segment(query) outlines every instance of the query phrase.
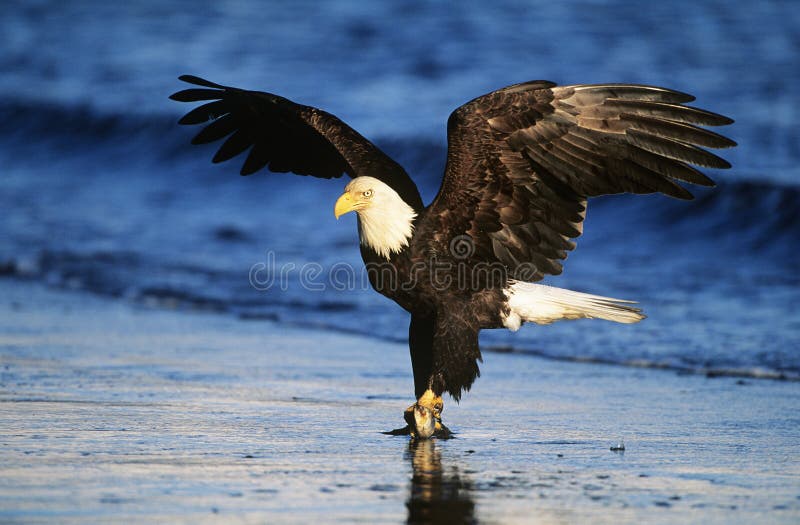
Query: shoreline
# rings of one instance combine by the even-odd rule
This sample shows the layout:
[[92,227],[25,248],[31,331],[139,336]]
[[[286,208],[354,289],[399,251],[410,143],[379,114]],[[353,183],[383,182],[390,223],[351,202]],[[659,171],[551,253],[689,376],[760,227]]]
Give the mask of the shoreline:
[[[710,378],[735,378],[744,380],[800,382],[800,377],[797,373],[758,367],[747,368],[725,367],[714,367],[696,368],[672,363],[646,360],[641,358],[623,361],[586,356],[567,356],[552,354],[540,349],[516,346],[512,344],[483,343],[480,348],[483,354],[509,354],[566,363],[591,364],[629,368],[667,371],[682,375],[695,375]],[[305,326],[302,321],[282,319],[275,314],[237,313],[224,309],[208,308],[192,304],[166,303],[146,299],[122,301],[130,308],[157,312],[162,311],[176,313],[226,316],[231,319],[246,322],[263,322],[272,324],[274,329],[296,330],[301,329],[324,333],[332,333],[361,338],[367,338],[383,343],[408,344],[405,339],[387,335],[371,334],[366,331],[333,325],[315,323]],[[3,263],[0,261],[0,279],[10,275],[10,282],[45,288],[56,293],[87,295],[101,300],[118,301],[120,297],[92,290],[77,289],[73,290],[62,286],[53,287],[39,280],[22,277],[14,271],[3,272]],[[526,328],[535,330],[535,324]],[[594,323],[598,320],[587,320]]]
[[[354,522],[389,523],[457,519],[499,523],[618,522],[791,523],[800,519],[800,392],[793,381],[761,381],[682,374],[669,370],[571,362],[514,353],[486,352],[480,378],[459,405],[446,399],[443,421],[456,432],[456,439],[413,445],[405,438],[379,434],[402,425],[402,410],[411,402],[412,380],[406,345],[353,335],[310,330],[198,312],[154,310],[96,296],[50,289],[41,284],[0,279],[0,355],[2,359],[0,398],[0,521],[89,523],[102,522]],[[623,439],[624,454],[609,450]]]

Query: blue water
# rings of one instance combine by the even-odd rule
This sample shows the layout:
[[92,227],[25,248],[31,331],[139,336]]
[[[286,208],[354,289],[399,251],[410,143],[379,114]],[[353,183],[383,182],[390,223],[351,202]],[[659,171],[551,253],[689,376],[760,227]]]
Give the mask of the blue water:
[[564,83],[621,81],[664,85],[697,95],[697,105],[733,117],[738,122],[724,131],[741,145],[724,153],[735,169],[711,174],[721,184],[713,190],[698,189],[691,204],[656,196],[603,198],[591,203],[585,231],[562,276],[547,280],[550,284],[640,301],[650,318],[632,327],[590,320],[482,335],[484,348],[577,360],[672,368],[684,371],[800,378],[800,142],[796,129],[800,113],[800,12],[790,3],[696,2],[685,0],[642,7],[641,2],[502,2],[450,5],[428,2],[129,2],[5,2],[0,12],[0,272],[5,278],[32,280],[154,307],[200,309],[244,317],[405,340],[407,317],[397,306],[362,286],[354,217],[334,221],[331,208],[345,181],[322,181],[277,173],[238,178],[239,160],[213,167],[213,150],[187,144],[194,131],[175,124],[188,107],[166,99],[181,87],[175,77],[190,72],[223,83],[271,91],[333,112],[373,140],[404,165],[429,201],[437,190],[446,152],[445,123],[450,111],[472,97],[510,83],[542,78]]

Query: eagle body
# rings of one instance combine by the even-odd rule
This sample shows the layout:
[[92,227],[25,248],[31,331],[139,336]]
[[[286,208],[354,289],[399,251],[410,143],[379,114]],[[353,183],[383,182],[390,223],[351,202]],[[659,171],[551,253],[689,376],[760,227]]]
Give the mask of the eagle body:
[[415,185],[404,169],[356,131],[329,113],[268,93],[223,86],[189,75],[180,79],[196,86],[173,94],[173,100],[204,103],[181,118],[180,124],[205,125],[192,142],[202,144],[225,139],[212,161],[221,162],[247,152],[240,174],[247,175],[263,169],[332,179],[347,174],[352,178],[334,207],[334,215],[356,212],[361,252],[371,286],[410,313],[409,342],[417,401],[404,414],[411,434],[424,439],[445,428],[441,424],[442,395],[446,392],[458,401],[480,373],[478,336],[481,329],[507,328],[515,331],[524,323],[548,324],[559,320],[595,318],[630,324],[645,318],[632,302],[537,284],[546,275],[558,275],[582,228],[589,197],[617,193],[661,193],[685,200],[693,197],[680,182],[711,186],[714,182],[694,167],[729,168],[729,163],[704,148],[729,148],[736,143],[704,128],[733,123],[729,118],[687,105],[694,97],[680,92],[652,86],[617,84],[560,86],[548,81],[531,81],[503,88],[467,102],[452,113],[447,123],[448,155],[440,192],[426,207]]

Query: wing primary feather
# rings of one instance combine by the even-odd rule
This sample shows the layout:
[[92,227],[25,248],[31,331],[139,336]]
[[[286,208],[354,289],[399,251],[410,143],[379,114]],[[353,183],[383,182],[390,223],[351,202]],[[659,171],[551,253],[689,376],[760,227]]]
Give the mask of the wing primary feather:
[[647,116],[631,114],[621,114],[620,120],[628,124],[631,129],[646,132],[661,137],[712,148],[728,148],[737,145],[733,141],[719,134],[688,124]]
[[204,144],[216,141],[234,132],[237,127],[237,123],[231,114],[226,114],[212,122],[203,129],[192,139],[191,143],[196,145],[200,144]]
[[628,150],[629,158],[638,164],[646,167],[662,175],[694,184],[710,187],[716,186],[713,180],[698,170],[682,162],[655,154],[632,145]]
[[225,101],[219,99],[218,101],[210,102],[193,109],[181,118],[177,123],[184,125],[191,125],[202,124],[220,117],[228,112]]
[[248,132],[239,129],[229,136],[221,146],[214,156],[212,160],[213,163],[220,163],[230,159],[240,154],[253,144],[252,138]]
[[631,181],[635,181],[636,189],[634,192],[643,194],[659,192],[684,200],[690,200],[694,198],[688,190],[655,172],[628,159],[615,159],[609,159],[610,168],[618,175],[622,176]]
[[557,94],[557,98],[563,98],[569,102],[573,97],[578,105],[589,106],[602,103],[606,100],[611,98],[654,101],[672,103],[683,103],[695,101],[695,97],[689,94],[673,90],[653,86],[629,84],[596,84],[592,85],[580,85],[572,87],[573,93],[569,96],[563,96],[558,92],[559,88],[553,89]]
[[720,126],[732,124],[734,121],[728,117],[697,108],[678,104],[651,101],[616,99],[607,99],[604,104],[583,110],[607,116],[611,114],[632,113],[652,116],[674,121],[707,126]]
[[670,139],[654,136],[638,130],[632,129],[627,132],[626,136],[630,139],[631,143],[647,151],[669,158],[694,164],[698,166],[722,169],[730,168],[731,166],[727,161],[707,151],[692,145]]
[[189,89],[183,90],[170,95],[169,99],[182,102],[192,102],[208,100],[215,100],[220,99],[223,92],[218,90],[210,89],[191,88]]
[[269,163],[268,149],[255,145],[250,151],[240,171],[240,175],[245,176],[252,174],[261,169]]
[[220,89],[226,89],[226,87],[201,78],[196,76],[192,75],[185,74],[178,77],[179,81],[180,80],[191,84]]

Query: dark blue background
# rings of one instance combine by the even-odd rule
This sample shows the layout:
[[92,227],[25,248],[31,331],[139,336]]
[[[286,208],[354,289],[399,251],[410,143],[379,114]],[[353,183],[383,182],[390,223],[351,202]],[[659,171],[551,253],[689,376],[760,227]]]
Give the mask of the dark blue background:
[[5,2],[0,10],[0,267],[8,278],[29,279],[159,307],[184,307],[403,339],[407,320],[397,307],[368,290],[308,290],[295,270],[286,286],[259,292],[248,283],[250,267],[275,257],[275,268],[316,263],[326,272],[339,261],[360,268],[354,219],[332,220],[332,204],[345,182],[266,174],[243,179],[236,176],[239,161],[211,167],[212,149],[188,146],[192,132],[174,123],[187,108],[166,99],[181,86],[175,77],[190,72],[222,83],[271,91],[334,113],[386,149],[419,181],[427,201],[436,191],[445,159],[445,121],[450,111],[471,98],[507,84],[539,78],[563,83],[630,82],[661,85],[696,94],[698,106],[733,117],[738,122],[724,131],[741,145],[724,153],[735,169],[710,174],[722,184],[689,204],[658,197],[610,197],[591,204],[585,234],[562,275],[549,284],[641,301],[650,318],[640,325],[624,327],[598,321],[525,328],[518,334],[492,333],[484,337],[485,346],[512,345],[517,350],[564,358],[777,376],[800,377],[800,290],[800,214],[798,117],[800,61],[800,14],[793,2],[683,1],[648,4],[640,2],[129,2]]

